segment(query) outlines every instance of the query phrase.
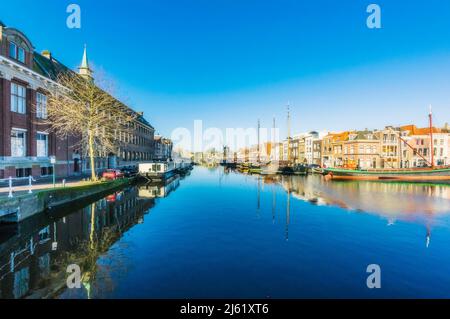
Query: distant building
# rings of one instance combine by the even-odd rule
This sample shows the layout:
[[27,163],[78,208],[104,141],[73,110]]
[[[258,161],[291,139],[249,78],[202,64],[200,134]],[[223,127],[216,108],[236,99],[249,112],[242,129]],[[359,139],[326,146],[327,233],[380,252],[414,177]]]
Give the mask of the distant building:
[[313,141],[313,151],[312,164],[318,165],[322,166],[322,153],[321,155],[322,147],[322,141],[321,139],[317,139]]
[[165,138],[161,136],[155,136],[154,139],[154,160],[167,161],[168,159],[172,159],[172,152],[173,144],[171,140],[167,138]]

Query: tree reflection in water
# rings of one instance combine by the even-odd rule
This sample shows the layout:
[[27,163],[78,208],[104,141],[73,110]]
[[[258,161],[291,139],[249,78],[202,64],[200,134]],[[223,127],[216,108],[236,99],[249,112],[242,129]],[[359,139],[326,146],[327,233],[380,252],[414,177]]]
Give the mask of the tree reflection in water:
[[[0,298],[47,298],[56,297],[62,292],[64,297],[100,297],[114,290],[114,282],[111,278],[112,273],[124,275],[128,269],[124,252],[129,247],[119,240],[128,229],[143,221],[144,216],[154,204],[154,198],[138,198],[138,187],[132,187],[110,195],[82,208],[75,207],[71,210],[65,209],[61,212],[45,213],[25,221],[18,225],[1,228],[2,237],[0,241]],[[72,264],[79,264],[82,275],[82,283],[83,289],[66,289],[67,267]]]

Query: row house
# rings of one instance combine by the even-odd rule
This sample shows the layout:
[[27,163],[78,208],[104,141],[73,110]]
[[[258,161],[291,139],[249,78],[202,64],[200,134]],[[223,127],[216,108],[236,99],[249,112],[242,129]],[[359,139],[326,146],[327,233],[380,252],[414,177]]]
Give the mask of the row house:
[[[298,135],[294,135],[291,141],[291,156],[290,160],[297,164],[303,164],[305,161],[305,135],[307,134],[296,134]],[[286,159],[287,161],[287,156]]]
[[[431,162],[431,141],[430,128],[417,128],[414,124],[400,127],[401,136],[405,142],[401,143],[400,161],[403,168],[426,166]],[[449,142],[450,134],[448,130],[434,127],[432,128],[433,136],[433,147],[434,165],[450,165],[450,147]]]
[[333,143],[334,139],[337,134],[335,133],[330,133],[326,135],[322,138],[321,145],[321,166],[324,167],[332,167],[333,165]]
[[343,149],[342,160],[343,158],[343,166],[348,168],[369,169],[379,168],[380,162],[380,142],[377,136],[374,132],[367,130],[363,131],[359,131],[351,132],[346,140],[342,143]]
[[331,148],[331,167],[342,167],[344,164],[344,144],[348,139],[351,132],[346,131],[346,132],[339,133],[334,135],[332,139]]
[[283,144],[278,142],[273,142],[271,148],[270,156],[270,160],[273,162],[276,162],[281,160],[283,156]]
[[311,164],[322,166],[322,139],[317,139],[313,141],[313,149],[312,147],[313,152],[312,157],[312,162]]
[[314,156],[313,151],[313,147],[314,141],[318,140],[320,139],[320,135],[317,131],[312,131],[307,134],[306,134],[304,138],[305,142],[304,164],[305,163],[309,165],[314,163],[313,158]]
[[[63,139],[55,135],[46,123],[47,111],[48,87],[53,89],[60,87],[56,81],[60,72],[73,72],[51,55],[50,51],[44,51],[40,54],[36,52],[34,47],[25,34],[14,28],[8,27],[0,22],[0,179],[29,177],[45,177],[53,174],[53,169],[58,176],[72,176],[90,172],[89,159],[83,155],[87,152],[78,146],[80,140],[80,136],[73,136]],[[120,136],[117,140],[117,152],[113,154],[98,150],[95,169],[99,170],[134,164],[138,161],[154,157],[153,127],[144,119],[142,115],[138,115],[131,133],[127,136]],[[81,76],[92,78],[92,71],[90,70],[85,49],[79,72]],[[53,166],[52,158],[56,159]]]
[[402,145],[400,137],[400,133],[399,129],[391,126],[387,126],[382,130],[376,131],[375,133],[377,137],[380,142],[380,168],[402,168],[401,157]]
[[267,142],[259,145],[254,145],[249,148],[248,161],[252,163],[259,163],[257,162],[264,163],[270,161],[270,155],[272,151],[272,144],[271,142]]

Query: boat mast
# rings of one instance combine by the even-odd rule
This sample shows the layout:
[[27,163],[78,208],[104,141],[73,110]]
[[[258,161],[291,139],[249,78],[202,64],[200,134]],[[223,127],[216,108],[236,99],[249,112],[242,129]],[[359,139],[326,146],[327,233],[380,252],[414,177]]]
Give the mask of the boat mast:
[[260,119],[258,119],[257,126],[257,135],[258,133],[257,140],[257,144],[258,142],[257,149],[257,163],[260,163]]
[[430,135],[430,145],[431,163],[431,167],[434,168],[434,153],[433,136],[433,129],[432,112],[432,106],[430,105],[429,117]]
[[290,156],[291,158],[290,149],[291,131],[290,114],[290,106],[288,102],[287,109],[287,156],[288,166],[290,163]]

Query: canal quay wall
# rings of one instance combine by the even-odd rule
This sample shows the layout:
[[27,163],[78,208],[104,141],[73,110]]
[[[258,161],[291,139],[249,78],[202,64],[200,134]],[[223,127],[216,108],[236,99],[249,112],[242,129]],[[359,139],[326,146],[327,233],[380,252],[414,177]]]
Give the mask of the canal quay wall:
[[0,223],[17,223],[47,210],[67,205],[80,200],[110,192],[128,185],[134,181],[134,178],[125,178],[119,180],[95,183],[91,184],[38,191],[32,194],[21,195],[14,198],[8,198],[0,199]]

